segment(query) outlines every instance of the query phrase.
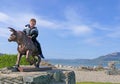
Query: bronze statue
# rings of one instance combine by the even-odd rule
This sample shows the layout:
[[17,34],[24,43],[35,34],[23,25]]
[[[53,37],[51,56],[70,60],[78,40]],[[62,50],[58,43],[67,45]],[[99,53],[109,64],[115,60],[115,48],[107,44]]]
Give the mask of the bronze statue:
[[[12,33],[9,38],[8,41],[11,42],[12,41],[17,43],[18,45],[17,49],[18,51],[17,59],[15,67],[18,68],[20,64],[20,60],[22,56],[22,55],[26,55],[26,59],[30,64],[30,65],[34,64],[35,66],[35,67],[39,68],[39,65],[41,61],[41,57],[39,55],[38,49],[37,48],[34,44],[32,40],[26,35],[25,36],[24,32],[20,31],[17,31],[13,28],[9,27],[9,28]],[[36,62],[35,56],[39,57],[38,58],[38,62]],[[30,56],[34,57],[33,58],[33,60],[30,59]]]

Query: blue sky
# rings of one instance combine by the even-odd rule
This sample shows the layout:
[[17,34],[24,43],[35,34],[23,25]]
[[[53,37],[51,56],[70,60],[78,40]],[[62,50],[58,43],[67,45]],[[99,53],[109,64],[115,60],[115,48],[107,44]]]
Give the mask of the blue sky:
[[120,39],[120,1],[118,0],[1,0],[0,5],[0,52],[5,53],[12,54],[16,54],[17,52],[16,48],[17,44],[13,42],[11,43],[7,41],[8,37],[9,37],[10,33],[7,27],[13,27],[17,30],[22,30],[24,29],[24,25],[28,23],[31,17],[32,18],[36,18],[37,20],[37,25],[36,25],[39,30],[39,35],[37,39],[38,39],[41,44],[43,52],[45,58],[77,59],[77,58],[88,59],[96,58],[96,57],[110,53],[116,52],[120,52],[120,45],[119,47]]

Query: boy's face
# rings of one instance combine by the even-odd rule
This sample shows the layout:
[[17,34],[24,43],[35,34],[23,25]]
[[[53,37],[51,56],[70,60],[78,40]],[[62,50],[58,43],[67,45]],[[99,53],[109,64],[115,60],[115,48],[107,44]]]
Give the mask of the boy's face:
[[36,24],[36,22],[32,21],[30,21],[30,27],[33,28]]

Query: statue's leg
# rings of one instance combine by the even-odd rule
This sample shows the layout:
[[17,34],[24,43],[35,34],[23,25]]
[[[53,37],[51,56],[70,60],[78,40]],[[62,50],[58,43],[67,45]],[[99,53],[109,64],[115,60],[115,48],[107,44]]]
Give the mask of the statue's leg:
[[36,57],[32,55],[33,59],[34,64],[33,62],[34,65],[35,67],[38,60],[35,58]]
[[20,60],[22,55],[19,53],[18,52],[17,59],[16,63],[15,68],[18,68],[20,63]]
[[26,53],[26,59],[30,64],[31,65],[35,64],[34,63],[34,61],[30,60],[31,52],[28,50]]

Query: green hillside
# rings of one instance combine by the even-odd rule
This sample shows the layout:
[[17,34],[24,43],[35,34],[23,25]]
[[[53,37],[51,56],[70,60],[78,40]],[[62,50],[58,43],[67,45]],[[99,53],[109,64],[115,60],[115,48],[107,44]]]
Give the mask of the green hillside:
[[[10,55],[6,54],[1,56],[0,57],[0,68],[6,67],[10,67],[15,65],[17,57],[17,55]],[[27,62],[25,57],[23,56],[21,59],[21,60],[20,64],[23,65],[28,65],[30,63]]]
[[102,56],[99,57],[92,60],[93,61],[98,61],[96,62],[103,61],[120,61],[120,52],[116,52]]

